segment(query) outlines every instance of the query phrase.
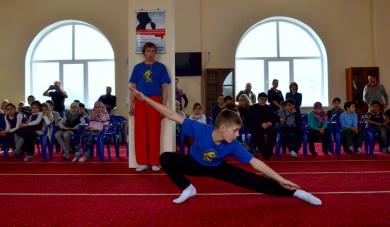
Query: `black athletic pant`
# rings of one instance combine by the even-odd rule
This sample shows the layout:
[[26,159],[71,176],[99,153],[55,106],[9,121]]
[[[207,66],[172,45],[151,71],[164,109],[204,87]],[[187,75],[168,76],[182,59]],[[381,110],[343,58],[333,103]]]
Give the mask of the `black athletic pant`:
[[276,131],[272,126],[265,129],[261,127],[254,130],[254,143],[257,148],[262,155],[264,159],[268,159],[272,156],[274,147],[276,142],[276,138],[277,134],[276,135]]
[[242,169],[236,166],[223,162],[219,166],[211,167],[202,165],[196,162],[190,155],[185,155],[180,153],[166,152],[160,156],[160,162],[162,167],[166,172],[169,177],[179,188],[183,190],[188,187],[191,183],[184,175],[197,176],[205,176],[220,180],[245,188],[256,192],[279,196],[292,196],[295,190],[290,190],[283,187],[280,184],[273,180]]

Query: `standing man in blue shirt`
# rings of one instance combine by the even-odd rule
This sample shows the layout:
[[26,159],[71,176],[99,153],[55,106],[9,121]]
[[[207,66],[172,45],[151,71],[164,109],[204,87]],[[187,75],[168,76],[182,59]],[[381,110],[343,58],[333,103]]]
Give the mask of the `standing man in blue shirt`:
[[[183,190],[180,196],[172,201],[175,203],[181,203],[196,195],[196,189],[184,175],[199,176],[206,176],[224,181],[254,191],[279,196],[294,196],[314,205],[322,205],[321,200],[309,193],[300,189],[298,185],[285,179],[274,171],[263,162],[251,155],[236,139],[239,135],[239,130],[241,126],[241,119],[238,114],[230,110],[223,110],[217,117],[215,127],[197,122],[180,115],[161,104],[151,99],[132,87],[131,90],[138,99],[146,103],[168,118],[180,124],[183,124],[183,130],[185,135],[193,137],[195,141],[190,150],[189,156],[180,153],[168,152],[163,153],[160,158],[162,167],[166,172],[169,177],[179,188]],[[261,176],[230,164],[223,160],[228,156],[233,156],[243,163],[248,163],[256,170],[265,174],[267,177]]]
[[[161,115],[149,105],[140,100],[135,99],[131,92],[130,94],[130,109],[129,114],[134,117],[135,126],[134,129],[134,134],[136,161],[138,165],[135,171],[143,171],[151,167],[153,171],[159,171],[160,169],[159,165],[160,145]],[[148,97],[156,102],[161,103],[165,106],[167,102],[169,87],[171,81],[166,68],[163,64],[155,60],[157,48],[155,44],[148,41],[143,47],[144,61],[135,66],[131,75],[129,89],[137,89]]]

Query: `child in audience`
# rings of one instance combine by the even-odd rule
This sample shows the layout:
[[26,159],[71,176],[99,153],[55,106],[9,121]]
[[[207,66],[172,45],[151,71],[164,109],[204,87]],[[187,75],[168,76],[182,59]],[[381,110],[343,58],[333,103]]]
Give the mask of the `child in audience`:
[[[163,105],[156,102],[147,97],[133,88],[130,89],[138,99],[147,103],[166,117],[183,125],[183,129],[185,134],[194,138],[195,144],[191,147],[189,155],[172,152],[165,152],[160,156],[160,160],[162,167],[166,172],[169,177],[179,188],[183,190],[180,196],[172,201],[177,204],[184,202],[188,199],[196,195],[196,189],[186,177],[185,175],[198,176],[205,176],[224,181],[253,191],[279,196],[294,196],[307,202],[314,205],[321,205],[322,201],[311,194],[300,189],[298,185],[285,179],[274,171],[263,162],[254,157],[236,140],[242,121],[236,112],[228,110],[224,110],[217,116],[215,129],[212,125],[203,124],[177,114],[173,111]],[[223,160],[228,156],[232,156],[244,163],[248,163],[257,171],[264,173],[265,177],[252,172],[247,171],[229,163]]]
[[207,119],[205,114],[202,113],[202,105],[199,103],[195,103],[193,106],[193,110],[192,108],[193,113],[189,116],[190,119],[198,121],[198,122],[206,124],[207,123]]
[[340,114],[344,112],[344,110],[341,106],[341,99],[339,97],[335,97],[332,101],[332,104],[333,108],[331,108],[331,109],[327,111],[327,116],[329,120],[333,118],[331,117],[335,114]]
[[86,123],[89,123],[90,119],[90,117],[87,109],[86,109],[84,104],[83,103],[79,103],[80,114],[82,114],[82,116],[83,116]]
[[380,136],[380,140],[383,149],[382,152],[385,152],[390,153],[390,127],[386,124],[388,124],[390,120],[389,119],[381,110],[381,103],[375,100],[371,103],[370,110],[371,111],[367,113],[365,117],[365,121],[370,125],[368,126],[372,126],[379,135]]
[[[90,154],[90,153],[93,149],[93,138],[97,136],[106,128],[103,128],[109,124],[109,115],[104,104],[102,102],[98,101],[96,102],[95,102],[93,110],[91,115],[89,124],[85,129],[85,130],[80,137],[80,141],[81,140],[76,152],[75,157],[72,161],[73,162],[84,162],[89,158]],[[81,144],[84,142],[86,145],[86,149],[84,154],[85,155],[81,157]]]
[[52,135],[54,127],[54,124],[55,126],[56,122],[59,122],[59,115],[57,116],[57,120],[54,116],[48,103],[42,103],[41,107],[41,111],[43,114],[43,126],[41,130],[36,132],[39,135],[43,135],[45,131],[46,127],[47,129],[47,136],[50,142],[52,139]]
[[61,120],[58,125],[60,129],[55,135],[56,139],[62,148],[63,152],[63,159],[65,160],[69,160],[69,155],[72,148],[71,138],[74,136],[78,129],[81,125],[85,125],[84,117],[80,114],[79,109],[78,103],[73,102],[70,106],[70,111],[67,112]]
[[295,100],[290,98],[285,101],[285,107],[278,110],[278,115],[280,124],[280,128],[282,135],[282,140],[284,145],[286,145],[289,150],[292,157],[297,157],[297,153],[299,149],[301,138],[300,128],[301,122],[301,118],[300,113],[296,111],[295,106]]
[[362,134],[358,126],[358,116],[355,112],[355,104],[349,101],[347,101],[344,105],[345,112],[341,113],[340,118],[340,124],[342,131],[342,142],[344,150],[344,152],[349,153],[351,153],[355,151],[357,153],[361,151],[362,139]]
[[10,102],[6,99],[5,99],[1,101],[0,112],[0,114],[6,114],[6,105]]
[[236,111],[235,106],[235,105],[233,97],[229,96],[225,96],[224,99],[224,106],[222,110],[227,110],[225,109]]
[[24,161],[32,161],[34,154],[34,145],[36,138],[36,131],[40,130],[42,126],[43,113],[40,111],[41,103],[38,101],[32,101],[30,105],[31,105],[31,114],[25,123],[21,124],[19,129],[16,130],[14,135],[15,139],[15,146],[14,157],[16,158],[20,155],[22,147],[26,148],[25,149],[26,154]]
[[18,129],[19,129],[21,125],[23,120],[23,116],[22,114],[17,112],[16,109],[15,105],[11,103],[8,103],[5,107],[6,114],[4,116],[4,120],[6,125],[5,130],[1,131],[0,132],[0,136],[5,137],[5,143],[6,147],[10,148],[15,149],[14,132]]
[[[249,143],[248,134],[250,133],[249,126],[249,122],[250,104],[250,100],[248,95],[246,94],[241,94],[238,99],[238,112],[242,120],[242,126],[240,129],[240,135],[237,139],[241,142]],[[241,137],[245,136],[244,137],[244,138]]]
[[322,150],[325,155],[329,154],[328,153],[328,146],[329,138],[327,128],[328,124],[328,120],[327,115],[324,110],[323,111],[322,104],[319,102],[315,102],[313,108],[314,110],[309,113],[308,116],[308,129],[309,127],[308,133],[309,149],[312,155],[316,155],[317,153],[315,149],[314,143],[318,140],[320,140],[322,144]]
[[45,102],[49,105],[50,111],[53,116],[55,125],[59,125],[58,124],[61,119],[61,117],[59,113],[59,112],[53,110],[54,106],[54,102],[52,100],[48,100]]

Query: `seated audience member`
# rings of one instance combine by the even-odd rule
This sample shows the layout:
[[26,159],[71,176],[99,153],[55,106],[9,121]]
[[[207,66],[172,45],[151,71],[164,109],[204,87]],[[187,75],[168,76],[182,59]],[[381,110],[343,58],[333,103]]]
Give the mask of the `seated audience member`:
[[212,108],[212,116],[213,122],[215,122],[217,115],[221,112],[224,107],[224,97],[223,95],[219,95],[217,101],[217,105]]
[[322,149],[323,153],[327,155],[328,154],[328,150],[329,134],[327,130],[328,122],[327,113],[323,110],[322,105],[320,102],[316,102],[313,107],[313,111],[311,111],[308,115],[308,133],[309,149],[312,155],[316,155],[317,153],[315,149],[314,143],[319,140],[321,141],[322,145]]
[[[75,157],[72,161],[73,162],[84,162],[89,158],[91,150],[92,152],[93,150],[93,138],[97,136],[104,130],[105,130],[105,126],[109,125],[109,119],[110,121],[109,115],[103,103],[99,101],[95,102],[93,110],[90,119],[89,125],[85,128],[84,132],[81,134],[80,139],[81,140],[76,150]],[[84,156],[81,157],[81,144],[82,144],[85,143],[86,151],[85,149]]]
[[301,118],[300,113],[296,111],[295,106],[295,102],[292,98],[285,100],[285,107],[279,110],[278,113],[280,128],[282,136],[283,145],[287,146],[289,150],[292,157],[297,157],[297,153],[299,150],[301,142],[301,130],[300,132]]
[[381,147],[383,148],[382,152],[385,152],[390,153],[390,128],[388,124],[390,120],[381,110],[381,105],[379,101],[374,100],[371,104],[370,109],[370,110],[365,116],[365,121],[370,125],[368,126],[372,126],[379,135],[380,139]]
[[180,103],[177,99],[175,102],[175,106],[176,112],[177,113],[182,116],[186,116],[184,112],[183,112],[180,107]]
[[53,110],[54,106],[54,104],[52,100],[47,100],[46,102],[49,106],[52,116],[53,114],[55,125],[59,125],[58,124],[61,119],[61,118],[60,114],[56,111]]
[[331,119],[334,114],[340,114],[344,112],[344,110],[341,106],[341,99],[337,97],[335,97],[332,101],[332,107],[331,109],[327,111],[327,116],[329,120]]
[[15,139],[15,146],[14,157],[16,158],[21,154],[23,148],[27,155],[23,161],[32,161],[34,154],[34,145],[36,138],[36,131],[40,130],[42,126],[43,113],[40,111],[41,103],[38,101],[32,101],[31,104],[31,114],[26,122],[21,124],[19,129],[16,130],[14,135]]
[[25,119],[27,115],[26,116],[26,112],[27,112],[30,114],[31,112],[30,108],[28,108],[28,111],[26,111],[25,103],[22,101],[21,102],[20,101],[18,105],[17,112],[20,113],[23,117],[23,119]]
[[[41,130],[37,131],[38,136],[39,135],[43,135],[45,131],[46,127],[47,129],[47,136],[50,142],[52,139],[52,134],[54,129],[54,125],[56,125],[56,121],[59,122],[60,118],[55,119],[55,118],[48,103],[42,103],[41,107],[41,111],[43,114],[43,122]],[[59,117],[59,115],[57,116]]]
[[1,114],[6,114],[6,105],[10,102],[6,99],[5,99],[1,102],[0,113]]
[[342,142],[344,150],[344,152],[349,153],[355,152],[357,153],[361,151],[362,141],[363,137],[358,125],[358,116],[356,112],[355,114],[355,104],[349,101],[348,100],[344,105],[345,112],[341,113],[340,118],[340,124],[342,131]]
[[[240,129],[240,135],[238,138],[238,139],[240,142],[244,142],[243,141],[242,135],[247,136],[249,133],[249,128],[248,130],[249,124],[249,118],[250,106],[250,101],[249,97],[245,94],[241,94],[238,99],[238,111],[240,116],[242,120],[242,125]],[[247,141],[246,137],[244,141],[246,141],[247,143]]]
[[63,152],[63,159],[65,160],[69,160],[69,156],[70,152],[72,149],[72,143],[71,139],[75,134],[80,126],[85,124],[84,118],[83,117],[80,113],[79,111],[79,107],[77,103],[73,102],[70,106],[70,111],[67,112],[61,120],[58,125],[60,129],[55,135],[56,139],[62,148]]
[[276,116],[275,116],[274,112],[270,106],[266,104],[267,102],[267,94],[263,92],[258,94],[258,103],[251,106],[249,116],[249,124],[252,129],[254,141],[255,148],[262,154],[263,158],[268,159],[272,156],[273,150],[276,140],[276,131],[273,125],[275,121]]
[[235,107],[234,99],[230,96],[225,96],[224,99],[224,106],[223,110],[228,109],[228,110],[232,110],[236,112],[237,112],[236,108]]
[[195,103],[193,106],[192,112],[193,112],[189,117],[190,119],[195,120],[201,123],[207,124],[207,120],[206,115],[202,113],[202,105],[199,103]]
[[81,113],[86,123],[89,123],[90,119],[90,117],[87,109],[86,109],[84,104],[83,103],[79,103],[79,109],[80,115]]
[[19,129],[22,123],[23,119],[23,115],[20,113],[16,112],[16,107],[12,103],[8,103],[5,107],[6,113],[4,116],[5,126],[6,126],[4,130],[0,132],[0,136],[5,137],[5,140],[4,140],[6,147],[10,148],[15,149],[14,132]]

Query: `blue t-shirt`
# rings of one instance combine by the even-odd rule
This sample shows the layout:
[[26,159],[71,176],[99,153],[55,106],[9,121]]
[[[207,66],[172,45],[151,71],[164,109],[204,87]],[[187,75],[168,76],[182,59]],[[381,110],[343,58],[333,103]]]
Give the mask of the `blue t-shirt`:
[[162,91],[161,86],[164,84],[170,84],[171,81],[166,68],[162,63],[156,62],[152,64],[146,64],[143,62],[136,65],[133,70],[131,77],[129,81],[131,83],[136,84],[138,90],[147,96],[162,96]]
[[247,163],[254,157],[236,140],[231,143],[222,142],[222,143],[218,145],[213,141],[212,134],[214,127],[210,125],[203,124],[193,120],[186,118],[183,123],[183,131],[186,136],[194,137],[194,143],[191,148],[190,153],[191,157],[195,159],[199,164],[206,166],[219,166],[226,156],[233,156],[243,163]]

